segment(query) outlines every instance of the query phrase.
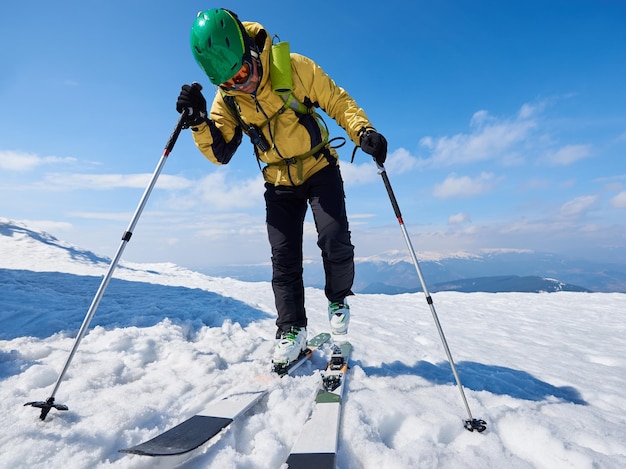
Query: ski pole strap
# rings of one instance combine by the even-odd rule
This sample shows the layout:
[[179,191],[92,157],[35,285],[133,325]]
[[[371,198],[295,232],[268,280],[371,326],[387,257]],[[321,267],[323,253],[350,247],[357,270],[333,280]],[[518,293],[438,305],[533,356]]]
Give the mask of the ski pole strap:
[[356,145],[355,146],[352,153],[350,162],[351,164],[355,161],[354,160],[357,150],[361,147],[357,145]]
[[[358,132],[357,135],[359,139],[368,131],[374,131],[376,130],[372,127],[361,127]],[[360,147],[360,145],[355,145],[355,146],[352,153],[351,160],[350,162],[353,163],[357,151]],[[382,170],[384,171],[384,167]]]

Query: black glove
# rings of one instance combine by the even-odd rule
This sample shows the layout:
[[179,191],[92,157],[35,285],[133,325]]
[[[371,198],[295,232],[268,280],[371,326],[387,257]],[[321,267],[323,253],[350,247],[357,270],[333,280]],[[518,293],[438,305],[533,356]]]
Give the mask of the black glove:
[[207,106],[206,101],[201,91],[201,86],[195,83],[191,85],[183,85],[176,104],[176,109],[180,114],[187,108],[187,115],[184,127],[196,126],[206,121],[207,113]]
[[387,142],[384,136],[380,134],[373,129],[368,129],[360,136],[360,148],[366,153],[372,156],[376,162],[380,165],[384,164],[387,156]]

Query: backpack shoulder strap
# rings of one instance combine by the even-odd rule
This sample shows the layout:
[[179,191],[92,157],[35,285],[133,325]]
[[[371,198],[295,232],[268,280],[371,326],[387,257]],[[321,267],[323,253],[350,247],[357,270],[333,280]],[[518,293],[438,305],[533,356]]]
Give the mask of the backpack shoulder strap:
[[241,115],[238,104],[235,97],[231,95],[228,95],[222,92],[222,96],[223,100],[229,109],[231,113],[236,119],[238,123],[242,128],[247,135],[249,129],[249,125],[244,122]]
[[308,106],[303,103],[294,95],[293,91],[286,93],[280,94],[280,96],[284,102],[283,110],[286,110],[288,108],[299,114],[311,114],[313,106]]

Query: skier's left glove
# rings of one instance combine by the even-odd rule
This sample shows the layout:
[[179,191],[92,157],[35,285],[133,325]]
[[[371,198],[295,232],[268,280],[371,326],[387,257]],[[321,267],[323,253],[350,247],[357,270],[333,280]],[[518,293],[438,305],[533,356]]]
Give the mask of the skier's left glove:
[[185,120],[184,128],[197,126],[206,121],[207,113],[207,103],[201,91],[201,87],[197,84],[187,85],[183,85],[176,104],[176,110],[181,114],[186,108],[187,112],[187,116]]
[[363,132],[360,138],[360,146],[363,151],[373,157],[376,162],[380,165],[384,164],[387,156],[387,142],[384,136],[370,127]]

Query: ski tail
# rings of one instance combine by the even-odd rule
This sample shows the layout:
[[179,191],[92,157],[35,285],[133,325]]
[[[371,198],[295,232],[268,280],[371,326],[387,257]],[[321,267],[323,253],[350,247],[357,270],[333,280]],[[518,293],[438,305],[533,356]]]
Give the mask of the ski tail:
[[259,391],[232,395],[213,402],[201,413],[207,415],[195,415],[172,428],[147,441],[126,449],[119,450],[123,453],[135,454],[149,456],[170,456],[184,454],[197,448],[218,435],[240,416],[244,414],[252,407],[265,395],[267,391]]
[[315,399],[315,407],[309,419],[305,424],[299,437],[292,449],[286,462],[290,469],[335,469],[344,392],[346,385],[348,364],[352,351],[352,346],[348,341],[334,346],[325,371],[322,374],[322,383]]

